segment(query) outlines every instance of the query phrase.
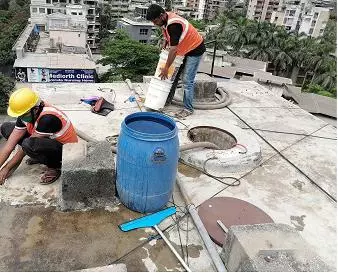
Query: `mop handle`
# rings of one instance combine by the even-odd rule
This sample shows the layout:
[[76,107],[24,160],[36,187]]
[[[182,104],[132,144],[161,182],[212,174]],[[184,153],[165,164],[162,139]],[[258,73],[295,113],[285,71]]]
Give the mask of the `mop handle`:
[[155,228],[158,233],[163,239],[169,247],[171,250],[175,255],[186,270],[188,272],[192,272],[188,266],[185,262],[180,256],[170,242],[165,236],[162,232],[157,225],[152,226]]

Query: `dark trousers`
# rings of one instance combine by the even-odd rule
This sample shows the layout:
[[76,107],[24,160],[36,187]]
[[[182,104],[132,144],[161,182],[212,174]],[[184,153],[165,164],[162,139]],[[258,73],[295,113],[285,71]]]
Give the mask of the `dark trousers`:
[[[62,158],[62,143],[52,139],[47,138],[43,138],[31,137],[27,132],[18,143],[22,148],[26,155],[36,160],[40,163],[46,165],[50,168],[61,168]],[[1,133],[4,138],[8,139],[13,130],[15,126],[15,122],[6,122],[1,125]]]

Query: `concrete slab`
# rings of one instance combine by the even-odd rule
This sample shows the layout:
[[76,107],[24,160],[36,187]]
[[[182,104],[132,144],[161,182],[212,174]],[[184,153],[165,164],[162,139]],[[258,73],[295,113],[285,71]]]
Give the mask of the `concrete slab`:
[[293,167],[278,155],[276,155],[243,178],[239,187],[228,187],[216,196],[224,196],[235,197],[251,203],[264,211],[277,223],[282,223],[290,225],[300,232],[302,236],[316,251],[319,255],[329,266],[336,267],[337,238],[336,233],[336,203],[324,194]]
[[336,181],[337,171],[337,162],[336,158],[337,144],[337,140],[309,137],[307,137],[284,151],[281,153],[288,158],[293,163],[305,173],[314,181],[334,198],[337,199],[337,185]]
[[282,224],[268,223],[270,224],[243,225],[241,226],[231,226],[224,245],[222,254],[222,258],[226,266],[229,271],[264,272],[270,272],[274,271],[285,272],[307,272],[330,271],[329,267],[321,260],[304,240],[297,231],[288,225]]
[[40,164],[29,166],[23,162],[29,157],[25,157],[23,161],[13,175],[8,178],[2,186],[0,186],[0,203],[2,202],[10,205],[17,206],[37,205],[39,204],[48,207],[56,204],[59,188],[60,180],[58,180],[52,184],[48,185],[40,185],[40,177],[44,171],[45,167]]

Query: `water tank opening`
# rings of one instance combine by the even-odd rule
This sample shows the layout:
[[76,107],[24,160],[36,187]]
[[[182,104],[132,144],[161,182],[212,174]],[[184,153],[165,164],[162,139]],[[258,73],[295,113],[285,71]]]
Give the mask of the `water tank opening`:
[[237,139],[230,133],[226,131],[219,128],[208,126],[200,126],[192,128],[188,131],[187,135],[189,139],[193,142],[210,142],[216,144],[219,148],[223,150],[230,149],[237,143]]
[[157,118],[152,116],[136,116],[125,120],[127,127],[128,127],[133,130],[141,133],[150,134],[161,134],[168,133],[174,130],[176,128],[173,124],[166,120],[161,118]]

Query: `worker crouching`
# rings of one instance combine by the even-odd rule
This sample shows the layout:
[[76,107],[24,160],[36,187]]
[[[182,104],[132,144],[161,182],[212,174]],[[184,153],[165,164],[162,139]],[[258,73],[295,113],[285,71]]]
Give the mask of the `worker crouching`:
[[[40,99],[37,93],[28,88],[22,88],[15,91],[10,97],[7,112],[9,116],[17,118],[16,122],[6,122],[1,125],[1,134],[7,140],[0,152],[0,186],[13,173],[20,164],[25,156],[30,156],[25,162],[29,165],[41,163],[48,166],[41,178],[40,184],[50,184],[57,180],[61,175],[62,153],[62,146],[66,143],[73,143],[78,141],[75,129],[67,116],[61,111],[55,107]],[[18,143],[18,148],[12,158],[8,160],[11,154],[14,150]]]

